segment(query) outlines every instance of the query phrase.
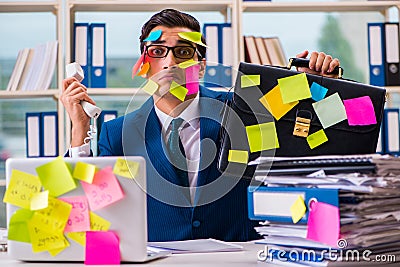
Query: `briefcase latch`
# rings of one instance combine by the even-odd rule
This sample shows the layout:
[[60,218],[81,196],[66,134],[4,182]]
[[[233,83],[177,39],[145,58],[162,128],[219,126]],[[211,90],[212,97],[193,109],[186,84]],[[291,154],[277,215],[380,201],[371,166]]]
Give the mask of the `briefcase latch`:
[[299,110],[296,114],[296,119],[294,128],[293,135],[301,137],[307,137],[309,133],[310,125],[312,117],[311,113],[307,111],[302,111],[302,113],[310,113],[308,114],[310,118],[304,118],[306,114],[299,116]]

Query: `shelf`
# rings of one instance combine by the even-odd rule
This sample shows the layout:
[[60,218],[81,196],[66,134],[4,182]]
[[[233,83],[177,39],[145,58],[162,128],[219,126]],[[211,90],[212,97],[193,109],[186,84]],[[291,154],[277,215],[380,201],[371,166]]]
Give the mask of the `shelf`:
[[137,12],[155,12],[167,8],[174,8],[179,10],[202,11],[214,11],[225,12],[227,8],[231,6],[234,1],[230,0],[219,0],[215,1],[205,0],[178,0],[165,2],[165,0],[129,1],[106,1],[108,0],[90,1],[86,0],[76,1],[73,0],[68,2],[70,3],[72,12],[82,11],[89,12]]
[[389,87],[385,87],[385,88],[387,92],[387,93],[391,94],[389,93],[400,93],[400,86],[387,86]]
[[29,91],[12,91],[14,92],[6,91],[0,91],[0,98],[3,99],[16,99],[35,98],[39,98],[52,97],[57,98],[58,96],[59,91],[56,89],[49,89],[49,90]]
[[56,12],[58,8],[58,2],[56,1],[47,1],[39,2],[27,1],[25,2],[0,2],[0,12]]
[[393,7],[400,7],[399,1],[351,1],[329,2],[287,2],[283,3],[271,2],[249,2],[247,1],[242,3],[242,7],[244,12],[368,12],[366,11],[375,12],[379,12],[384,13],[388,8]]
[[123,96],[142,95],[147,95],[144,91],[139,89],[140,88],[88,88],[88,95],[91,96],[96,96],[94,95],[101,96]]

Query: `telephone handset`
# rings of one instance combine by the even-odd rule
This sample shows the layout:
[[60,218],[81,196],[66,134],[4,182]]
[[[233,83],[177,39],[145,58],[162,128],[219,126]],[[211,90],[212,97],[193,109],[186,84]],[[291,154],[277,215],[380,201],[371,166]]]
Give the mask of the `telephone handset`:
[[[82,68],[78,63],[74,62],[73,63],[67,64],[66,67],[66,73],[67,77],[75,77],[80,83],[84,78],[84,72]],[[82,100],[80,103],[88,116],[95,119],[99,116],[102,111],[102,109],[86,101]]]

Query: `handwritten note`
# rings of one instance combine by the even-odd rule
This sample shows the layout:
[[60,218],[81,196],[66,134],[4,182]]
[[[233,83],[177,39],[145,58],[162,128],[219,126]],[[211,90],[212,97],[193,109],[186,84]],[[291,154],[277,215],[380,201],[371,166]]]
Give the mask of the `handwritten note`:
[[17,241],[29,243],[31,242],[28,227],[28,222],[31,218],[32,217],[34,212],[29,210],[23,209],[19,209],[14,213],[10,219],[8,227],[8,240],[12,240]]
[[82,181],[81,183],[89,202],[90,210],[97,210],[107,206],[123,198],[124,194],[117,179],[116,178],[111,167],[105,167],[96,173],[92,184],[89,184]]
[[188,95],[196,94],[199,90],[199,75],[200,65],[192,65],[194,66],[190,66],[185,69],[186,87],[188,91],[187,94]]
[[301,218],[305,215],[306,211],[306,208],[303,197],[300,194],[293,204],[290,208],[293,223],[297,224],[296,223],[301,220]]
[[47,208],[36,211],[36,213],[41,214],[45,217],[46,220],[42,223],[46,225],[46,227],[58,230],[59,232],[63,232],[65,228],[70,214],[72,209],[72,205],[61,200],[51,197],[49,197],[48,202],[48,206]]
[[75,232],[86,231],[90,230],[90,226],[89,207],[87,198],[84,196],[75,196],[71,197],[67,197],[61,198],[61,200],[68,203],[72,205],[72,209],[69,216],[66,227],[65,226],[64,232]]
[[41,187],[41,183],[38,177],[28,173],[13,169],[11,173],[10,181],[5,194],[3,201],[10,204],[26,209],[30,209],[30,204],[32,196],[36,194],[40,191]]
[[73,173],[73,177],[80,180],[84,181],[88,183],[92,183],[93,178],[96,170],[96,166],[92,164],[90,164],[83,162],[78,161],[75,166]]
[[162,30],[157,30],[150,32],[149,36],[145,39],[142,41],[154,41],[158,40],[161,36],[162,34]]
[[338,93],[329,96],[318,102],[312,104],[313,107],[324,129],[325,129],[342,121],[347,119],[345,108],[341,99]]
[[272,149],[279,148],[279,144],[275,126],[274,122],[267,122],[269,123],[264,123],[256,125],[246,126],[246,130],[248,142],[250,147],[250,152],[254,152]]
[[323,129],[320,130],[310,135],[306,138],[307,142],[311,149],[313,149],[328,141],[328,139]]
[[43,186],[47,190],[49,190],[49,194],[56,197],[66,193],[75,189],[76,188],[76,184],[73,178],[69,169],[66,164],[62,158],[58,158],[54,160],[47,163],[36,168],[36,171]]
[[300,100],[310,98],[311,94],[307,79],[307,77],[305,73],[302,73],[294,75],[287,77],[278,79],[278,83],[281,91],[282,98],[282,102],[286,104],[289,103]]
[[159,86],[157,83],[150,79],[149,79],[147,83],[144,85],[142,89],[147,93],[150,95],[152,95],[158,90]]
[[229,150],[228,157],[228,161],[231,162],[242,163],[247,164],[248,160],[248,151],[238,150]]
[[147,62],[143,64],[140,70],[137,74],[137,76],[141,76],[147,74],[147,73],[150,69],[150,64],[151,63]]
[[323,100],[321,99],[325,98],[326,94],[328,91],[328,89],[322,86],[315,82],[313,82],[310,88],[311,93],[312,97],[313,100],[318,101]]
[[365,96],[356,98],[344,100],[344,104],[346,112],[349,125],[372,125],[377,123],[374,107],[370,97],[368,96]]
[[66,238],[64,236],[64,247],[59,248],[55,249],[52,249],[48,251],[50,255],[54,257],[64,250],[65,249],[70,246],[70,244]]
[[127,160],[122,158],[118,158],[115,163],[113,169],[113,173],[120,176],[132,179],[136,177],[138,173],[139,169],[139,165],[140,166],[138,162]]
[[49,191],[47,190],[45,191],[44,191],[34,194],[31,199],[30,208],[32,210],[38,210],[43,209],[48,207],[48,205]]
[[119,238],[115,233],[111,231],[103,232],[90,231],[86,233],[85,261],[84,264],[89,265],[120,264],[121,256],[120,258],[119,242]]
[[242,89],[245,88],[260,85],[260,75],[242,75],[241,78],[241,87]]
[[308,239],[320,242],[336,247],[340,232],[340,215],[339,208],[335,206],[326,203],[320,202],[316,202],[310,206],[307,227],[307,239]]
[[188,89],[180,85],[174,81],[172,81],[169,92],[180,100],[183,101],[184,101],[186,96],[188,92]]
[[181,38],[197,44],[205,47],[209,47],[203,43],[202,40],[202,34],[199,32],[181,32],[177,34],[179,35],[177,36],[181,37]]
[[282,100],[281,89],[280,91],[279,85],[276,85],[275,87],[262,97],[259,100],[268,111],[273,115],[276,120],[278,120],[282,117],[288,112],[295,106],[300,102],[296,101],[289,103],[284,104]]

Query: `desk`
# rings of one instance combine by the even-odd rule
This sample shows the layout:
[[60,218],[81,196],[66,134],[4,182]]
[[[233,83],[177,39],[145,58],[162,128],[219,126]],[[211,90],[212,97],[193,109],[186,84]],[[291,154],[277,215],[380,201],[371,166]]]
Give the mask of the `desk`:
[[[257,263],[257,252],[265,247],[260,244],[254,244],[254,242],[247,242],[245,243],[236,243],[244,246],[244,251],[236,252],[203,253],[183,254],[175,254],[165,258],[156,260],[145,264],[141,264],[139,266],[148,267],[182,266],[199,267],[209,266],[224,267],[230,267],[235,266],[240,267],[259,266],[257,267],[270,266],[276,266],[269,264],[263,264]],[[48,264],[42,263],[27,263],[9,259],[7,253],[0,253],[0,266],[15,267],[15,266],[36,267],[56,266],[57,267],[73,267],[90,266],[79,263],[74,264],[70,263],[57,263],[59,264],[52,263]],[[139,264],[123,264],[122,267],[127,266],[138,266]]]

